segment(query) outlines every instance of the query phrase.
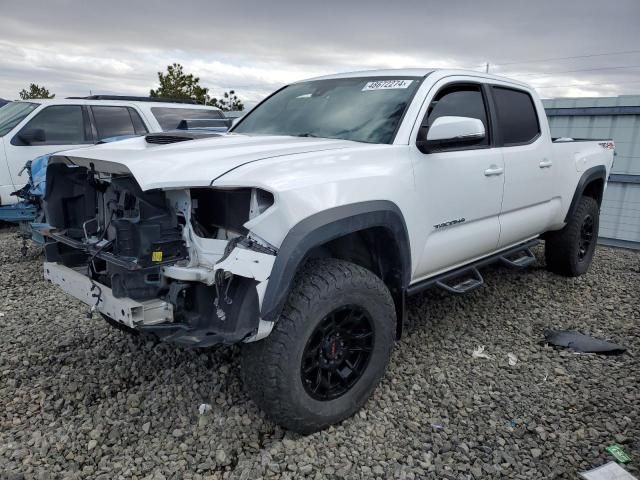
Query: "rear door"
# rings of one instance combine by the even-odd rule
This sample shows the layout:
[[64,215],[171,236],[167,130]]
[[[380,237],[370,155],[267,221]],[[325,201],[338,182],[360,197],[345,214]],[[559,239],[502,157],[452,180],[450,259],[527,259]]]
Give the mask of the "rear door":
[[504,184],[504,195],[500,220],[501,230],[499,248],[506,247],[546,231],[551,219],[553,182],[555,168],[552,161],[550,139],[542,131],[543,119],[538,117],[542,107],[537,108],[533,98],[530,93],[522,89],[492,85],[490,89],[497,126],[496,139],[499,144],[505,167]]
[[431,153],[423,153],[413,144],[410,148],[414,168],[419,216],[424,225],[423,250],[414,273],[414,281],[492,253],[497,248],[500,230],[499,219],[503,192],[504,170],[502,155],[493,138],[488,106],[486,89],[482,84],[462,80],[458,82],[453,80],[438,82],[427,98],[426,109],[420,117],[421,125],[429,127],[437,117],[456,116],[480,119],[485,127],[486,137],[475,144],[442,149]]

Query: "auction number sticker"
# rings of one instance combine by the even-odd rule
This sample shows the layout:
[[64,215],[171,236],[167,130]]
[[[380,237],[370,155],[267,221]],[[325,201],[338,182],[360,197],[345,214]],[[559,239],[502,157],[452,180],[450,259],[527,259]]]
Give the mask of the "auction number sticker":
[[378,90],[395,89],[406,89],[412,84],[413,80],[381,80],[377,81],[372,81],[367,83],[362,89],[362,91]]

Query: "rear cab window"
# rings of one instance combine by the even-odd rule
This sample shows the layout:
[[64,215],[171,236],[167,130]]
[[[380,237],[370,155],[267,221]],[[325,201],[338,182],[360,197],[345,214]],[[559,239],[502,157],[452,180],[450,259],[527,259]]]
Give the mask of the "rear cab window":
[[218,110],[208,109],[184,108],[156,107],[152,107],[151,111],[158,122],[163,131],[172,130],[176,130],[183,120],[202,120],[223,119],[225,118],[222,112]]
[[533,142],[540,136],[541,132],[537,111],[531,95],[525,91],[504,87],[492,86],[491,89],[496,112],[498,128],[502,139],[502,144],[506,147],[510,146],[525,145]]

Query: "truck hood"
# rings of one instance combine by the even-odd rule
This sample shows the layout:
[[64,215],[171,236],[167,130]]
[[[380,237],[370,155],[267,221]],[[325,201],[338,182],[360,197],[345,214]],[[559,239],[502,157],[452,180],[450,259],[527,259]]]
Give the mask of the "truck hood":
[[142,190],[209,186],[216,179],[228,172],[245,164],[271,158],[308,153],[357,147],[360,143],[344,140],[280,136],[248,136],[234,134],[204,139],[180,142],[167,145],[156,145],[148,144],[144,137],[81,149],[76,149],[58,153],[51,157],[50,163],[70,161],[74,164],[88,167],[93,164],[96,171],[108,173],[132,174]]

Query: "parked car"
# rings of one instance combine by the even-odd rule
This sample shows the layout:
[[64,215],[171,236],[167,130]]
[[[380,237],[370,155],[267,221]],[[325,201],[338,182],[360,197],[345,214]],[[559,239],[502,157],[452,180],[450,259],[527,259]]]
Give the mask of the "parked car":
[[152,332],[166,342],[195,347],[241,343],[242,368],[248,393],[273,421],[296,432],[311,433],[349,417],[366,402],[385,372],[395,339],[400,338],[406,315],[405,298],[434,286],[459,295],[484,284],[479,268],[495,261],[519,269],[536,261],[530,247],[544,239],[547,269],[570,278],[587,272],[596,247],[600,205],[613,158],[612,140],[552,140],[543,105],[533,89],[521,82],[478,72],[410,69],[347,73],[294,83],[274,93],[245,116],[224,137],[153,147],[143,137],[122,143],[65,152],[52,157],[48,171],[45,212],[52,227],[43,232],[51,241],[46,248],[45,277],[101,314],[111,323],[133,332]]
[[83,145],[91,145],[110,137],[137,135],[177,129],[181,122],[188,120],[214,121],[231,125],[218,108],[206,106],[173,102],[162,102],[147,97],[92,96],[80,98],[23,101],[13,102],[0,110],[0,206],[16,203],[18,199],[10,194],[21,188],[27,181],[27,175],[19,175],[27,161],[43,155]]

